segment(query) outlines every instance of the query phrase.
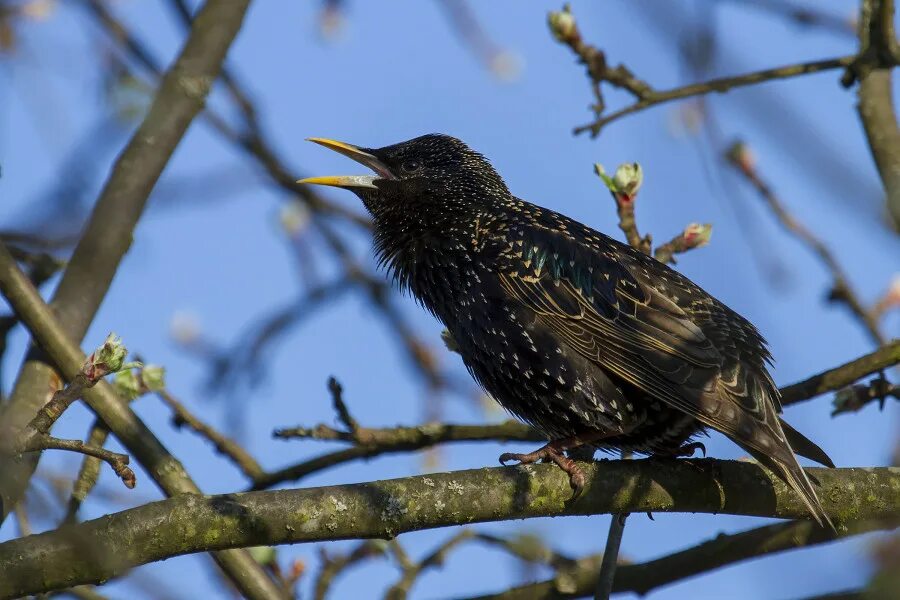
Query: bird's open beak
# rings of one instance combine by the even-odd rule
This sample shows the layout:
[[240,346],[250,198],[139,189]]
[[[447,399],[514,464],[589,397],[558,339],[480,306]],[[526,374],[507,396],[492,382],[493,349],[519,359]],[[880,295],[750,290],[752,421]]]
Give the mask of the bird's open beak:
[[313,137],[308,140],[345,155],[375,171],[376,175],[311,177],[298,180],[297,183],[325,185],[346,188],[370,188],[377,189],[374,182],[379,179],[397,179],[376,156],[354,145],[330,139]]

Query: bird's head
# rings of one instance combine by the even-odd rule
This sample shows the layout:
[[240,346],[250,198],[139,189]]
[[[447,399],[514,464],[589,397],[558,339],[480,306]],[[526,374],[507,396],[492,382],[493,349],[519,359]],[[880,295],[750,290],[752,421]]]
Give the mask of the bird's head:
[[487,160],[458,139],[443,134],[430,134],[381,148],[367,148],[323,138],[309,138],[309,140],[345,155],[374,171],[374,175],[310,177],[298,182],[347,188],[361,198],[367,208],[376,218],[401,212],[420,211],[423,216],[448,211],[452,212],[454,208],[470,209],[479,203],[505,200],[510,195],[506,185]]

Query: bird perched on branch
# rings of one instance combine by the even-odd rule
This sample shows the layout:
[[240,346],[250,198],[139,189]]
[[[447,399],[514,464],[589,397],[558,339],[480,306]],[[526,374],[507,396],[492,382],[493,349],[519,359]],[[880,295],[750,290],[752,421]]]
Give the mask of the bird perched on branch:
[[820,448],[780,419],[780,394],[766,367],[772,360],[764,340],[753,325],[680,274],[643,253],[571,219],[513,196],[490,162],[459,140],[445,135],[431,134],[382,148],[364,148],[328,139],[310,138],[372,169],[375,175],[307,178],[300,182],[343,187],[357,194],[373,217],[375,246],[379,261],[397,283],[446,325],[470,373],[504,408],[546,434],[550,443],[529,454],[502,454],[501,461],[552,461],[566,471],[577,496],[585,482],[583,472],[564,452],[583,445],[660,456],[691,455],[700,445],[690,440],[708,428],[722,432],[791,485],[818,523],[829,522],[811,483],[797,461],[795,452],[833,468],[833,463]]

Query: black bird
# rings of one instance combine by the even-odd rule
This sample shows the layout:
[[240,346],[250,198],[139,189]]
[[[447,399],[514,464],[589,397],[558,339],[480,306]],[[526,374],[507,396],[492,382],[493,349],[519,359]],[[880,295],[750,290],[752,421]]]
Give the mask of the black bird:
[[307,178],[300,182],[346,188],[358,195],[373,218],[376,255],[396,283],[438,318],[448,328],[470,373],[506,410],[545,433],[551,442],[532,454],[502,454],[501,462],[551,460],[568,472],[577,496],[584,483],[583,472],[563,452],[582,445],[660,456],[690,455],[701,445],[690,441],[709,427],[725,434],[794,488],[817,522],[830,522],[794,452],[833,467],[832,461],[820,448],[780,419],[780,394],[766,367],[772,360],[764,339],[752,324],[667,265],[563,215],[514,197],[489,161],[456,138],[433,134],[374,150],[318,137],[309,140],[341,153],[372,169],[376,175]]

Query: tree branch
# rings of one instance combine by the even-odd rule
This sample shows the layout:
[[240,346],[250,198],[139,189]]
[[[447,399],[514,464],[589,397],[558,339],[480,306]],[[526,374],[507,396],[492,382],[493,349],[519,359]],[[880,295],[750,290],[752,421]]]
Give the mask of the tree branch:
[[[200,490],[177,460],[104,380],[93,387],[84,390],[83,397],[92,410],[106,423],[126,448],[140,463],[167,494],[199,494]],[[53,312],[19,268],[0,242],[0,290],[18,317],[29,330],[35,342],[44,350],[66,378],[71,380],[80,373],[86,357],[77,345],[66,335]],[[280,597],[280,592],[271,580],[245,551],[217,552],[213,557],[245,595],[252,598],[267,599]],[[28,482],[20,481],[24,489]]]
[[[202,108],[227,52],[242,23],[250,0],[208,0],[198,14],[196,23],[178,57],[163,78],[146,116],[117,160],[93,209],[91,217],[72,255],[54,295],[53,304],[64,336],[81,342],[109,287],[121,260],[133,241],[133,232],[155,183],[194,117]],[[54,377],[52,367],[33,353],[23,367],[0,424],[0,431],[15,431],[23,427],[44,403],[48,380]],[[22,495],[36,465],[36,457],[4,466],[0,484],[2,518]]]
[[891,81],[891,71],[900,58],[894,27],[894,0],[864,0],[860,11],[859,30],[860,49],[858,59],[849,66],[843,82],[847,86],[859,80],[857,111],[886,194],[888,212],[896,228],[900,230],[900,131],[894,106]]
[[[76,525],[0,544],[0,564],[4,564],[4,576],[0,582],[0,597],[5,598],[107,580],[135,566],[183,554],[229,548],[355,538],[391,538],[403,532],[470,523],[550,516],[656,511],[722,513],[785,518],[807,518],[808,511],[798,496],[770,472],[751,462],[704,460],[636,460],[578,464],[588,476],[584,494],[573,502],[567,476],[552,465],[482,469],[332,487],[243,493],[204,497],[185,494]],[[820,484],[820,495],[826,512],[841,528],[854,521],[895,517],[900,509],[900,469],[890,467],[859,469],[808,469]]]
[[[550,13],[549,21],[551,31],[556,39],[570,48],[585,66],[597,101],[593,108],[597,118],[591,123],[575,128],[575,135],[588,132],[595,138],[606,125],[627,115],[668,102],[715,92],[723,93],[735,88],[841,68],[850,67],[856,60],[856,55],[846,56],[788,65],[739,75],[713,79],[668,90],[656,90],[647,83],[634,75],[626,66],[609,67],[604,51],[584,42],[574,17],[567,5],[562,11]],[[605,105],[601,88],[603,82],[628,92],[637,100],[628,106],[603,116]]]
[[[699,545],[643,563],[618,566],[613,587],[613,593],[632,592],[642,596],[661,587],[735,563],[775,553],[818,545],[877,530],[887,530],[898,526],[897,518],[892,520],[866,521],[851,524],[837,535],[817,527],[809,521],[800,521],[770,525],[734,534],[720,534]],[[591,594],[596,579],[601,557],[596,555],[583,558],[560,570],[553,579],[517,587],[499,593],[473,597],[468,600],[530,600],[534,598],[576,598]]]
[[173,422],[179,427],[184,425],[212,443],[218,453],[226,457],[239,468],[242,473],[252,481],[259,479],[264,475],[264,471],[257,461],[239,444],[204,422],[191,412],[166,389],[162,389],[155,392],[158,397],[173,411]]
[[[311,428],[301,427],[276,430],[272,435],[277,438],[307,438],[311,439],[356,442],[357,446],[327,454],[265,474],[253,481],[251,490],[265,489],[286,481],[295,481],[317,472],[351,461],[370,458],[384,454],[416,450],[442,443],[462,441],[546,441],[545,436],[528,426],[512,420],[494,425],[427,424],[415,427],[402,427],[376,428],[358,427],[355,438],[350,432],[341,431],[322,424]],[[874,352],[794,384],[780,388],[783,406],[805,401],[828,392],[842,389],[864,377],[900,363],[900,341],[895,341]]]
[[839,390],[852,384],[862,378],[900,363],[900,340],[895,340],[871,353],[840,366],[816,375],[797,383],[781,388],[782,404],[787,405],[804,401],[830,391]]

